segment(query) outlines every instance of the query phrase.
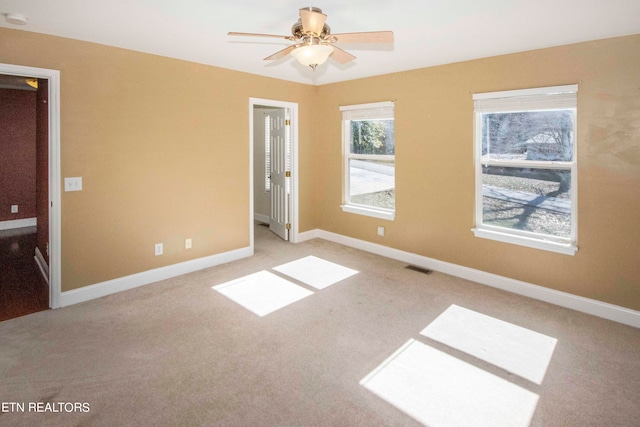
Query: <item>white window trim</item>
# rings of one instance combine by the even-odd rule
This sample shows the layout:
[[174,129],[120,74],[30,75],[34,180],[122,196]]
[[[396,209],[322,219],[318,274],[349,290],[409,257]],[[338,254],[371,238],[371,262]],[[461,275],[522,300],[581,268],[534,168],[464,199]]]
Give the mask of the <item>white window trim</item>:
[[[389,109],[394,112],[391,118],[395,119],[394,102],[390,101],[374,103],[344,106],[340,106],[340,110],[343,115],[341,119],[342,123],[343,159],[343,199],[345,203],[340,206],[343,212],[351,213],[393,221],[395,218],[395,210],[356,204],[345,202],[349,199],[350,190],[349,173],[349,159],[356,157],[362,159],[377,159],[384,158],[389,159],[393,158],[395,163],[395,156],[387,156],[349,155],[350,137],[350,130],[346,123],[352,119],[364,118],[371,119],[389,119]],[[366,114],[359,114],[364,110],[368,110]]]
[[377,218],[387,220],[393,221],[395,218],[395,211],[381,208],[374,208],[369,206],[353,204],[342,204],[341,208],[343,212],[358,214]]
[[506,233],[504,228],[494,229],[490,226],[484,225],[480,228],[473,228],[474,236],[484,238],[501,242],[515,244],[532,248],[550,251],[568,255],[574,255],[577,250],[577,245],[570,243],[566,244],[549,240],[544,240],[548,237],[543,235],[539,238],[518,235],[515,233]]
[[[573,156],[571,162],[560,162],[532,161],[522,162],[505,160],[501,161],[482,159],[482,152],[479,142],[482,138],[482,113],[518,111],[529,109],[533,110],[540,106],[542,97],[550,95],[554,98],[550,100],[542,100],[543,109],[556,108],[577,108],[577,98],[578,84],[552,87],[474,94],[474,152],[476,172],[476,200],[475,213],[476,227],[472,229],[473,233],[477,237],[549,251],[573,256],[578,249],[577,242],[577,208],[578,204],[577,159],[577,114],[574,121]],[[482,171],[482,165],[497,165],[512,167],[533,167],[549,169],[558,169],[571,170],[571,236],[566,239],[557,237],[483,224]]]

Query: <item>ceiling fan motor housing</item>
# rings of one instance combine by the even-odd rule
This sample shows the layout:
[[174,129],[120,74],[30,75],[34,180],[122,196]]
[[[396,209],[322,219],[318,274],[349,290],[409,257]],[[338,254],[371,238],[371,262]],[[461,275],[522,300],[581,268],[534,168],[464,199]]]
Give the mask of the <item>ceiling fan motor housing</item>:
[[[309,33],[305,33],[303,27],[301,17],[291,28],[292,35],[297,39],[303,39],[306,37],[318,37],[321,39],[327,38],[330,34],[330,27],[325,23],[322,28],[320,34]],[[313,12],[322,14],[322,10],[318,7],[303,7],[301,10],[307,10]]]
[[[292,35],[297,39],[301,39],[305,37],[314,36],[314,34],[307,34],[303,31],[303,27],[301,22],[299,19],[291,28]],[[324,24],[322,30],[320,34],[315,36],[323,39],[330,35],[330,27],[326,24]]]

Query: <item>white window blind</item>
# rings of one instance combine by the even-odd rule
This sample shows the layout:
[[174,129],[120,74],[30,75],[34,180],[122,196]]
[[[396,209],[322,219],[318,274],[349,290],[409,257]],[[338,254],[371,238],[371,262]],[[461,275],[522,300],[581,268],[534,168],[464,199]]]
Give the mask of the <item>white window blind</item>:
[[375,120],[394,119],[394,103],[390,101],[387,102],[383,102],[368,104],[341,106],[339,111],[342,111],[342,116],[343,120]]
[[475,94],[473,96],[475,112],[482,113],[498,112],[542,110],[576,108],[578,85],[568,85],[550,88],[546,88],[512,91]]

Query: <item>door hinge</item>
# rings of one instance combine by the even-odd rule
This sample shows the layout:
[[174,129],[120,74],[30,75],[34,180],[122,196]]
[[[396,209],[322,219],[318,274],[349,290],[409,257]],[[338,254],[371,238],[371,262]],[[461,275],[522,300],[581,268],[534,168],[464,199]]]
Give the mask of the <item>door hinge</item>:
[[285,174],[286,177],[291,177],[291,173],[290,171],[286,171]]
[[286,119],[285,121],[285,125],[287,125],[287,126],[291,124],[289,119]]
[[291,225],[290,223],[286,223],[285,227],[288,231],[289,230],[291,229]]

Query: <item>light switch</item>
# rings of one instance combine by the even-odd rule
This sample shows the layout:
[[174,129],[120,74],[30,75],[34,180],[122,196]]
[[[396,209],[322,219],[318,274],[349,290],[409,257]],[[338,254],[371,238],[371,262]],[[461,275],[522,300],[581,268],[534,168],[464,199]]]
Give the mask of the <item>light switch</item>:
[[82,189],[82,177],[70,177],[64,179],[65,187],[65,192],[74,191],[81,191]]

